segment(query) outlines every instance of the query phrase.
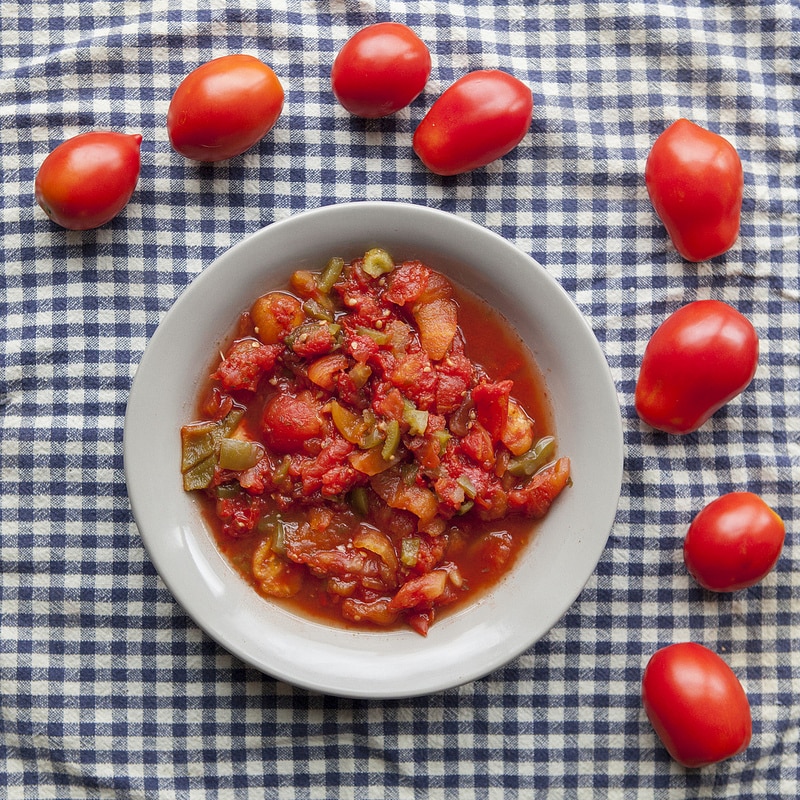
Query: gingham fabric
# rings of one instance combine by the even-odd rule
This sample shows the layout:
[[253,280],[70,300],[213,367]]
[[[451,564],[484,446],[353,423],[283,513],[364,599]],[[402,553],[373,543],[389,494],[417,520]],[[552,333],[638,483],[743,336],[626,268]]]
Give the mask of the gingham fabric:
[[[4,0],[0,5],[0,205],[0,796],[7,798],[282,798],[786,798],[800,795],[800,596],[797,483],[800,469],[799,379],[800,7],[797,0],[618,2],[446,0],[273,0],[115,2]],[[148,560],[129,508],[123,471],[122,434],[128,389],[148,340],[179,293],[218,255],[264,225],[320,205],[379,197],[445,209],[501,233],[558,279],[587,317],[607,357],[620,394],[627,461],[617,519],[595,573],[567,615],[531,650],[484,679],[435,695],[400,701],[349,701],[296,689],[246,666],[209,639],[177,605]],[[669,312],[691,300],[712,297],[729,301],[752,320],[761,338],[760,364],[753,384],[696,433],[682,438],[656,433],[639,422],[632,405],[639,362],[650,334]],[[737,147],[745,169],[742,235],[729,253],[709,263],[691,266],[677,255],[649,203],[643,181],[644,161],[657,134],[680,116],[721,133]],[[753,743],[743,755],[701,770],[685,770],[669,758],[642,711],[639,683],[649,656],[661,645],[688,640],[702,642],[723,656],[740,678],[753,706]],[[213,56],[250,52],[273,66],[287,91],[285,109],[273,132],[244,156],[214,166],[188,162],[170,149],[164,120],[172,93],[185,73]],[[429,174],[410,149],[413,130],[434,99],[452,80],[474,68],[509,70],[532,88],[536,104],[531,132],[511,155],[471,174],[445,179]],[[68,232],[49,222],[33,201],[34,177],[47,152],[69,136],[98,127],[143,134],[142,175],[132,201],[116,220],[96,231]],[[689,520],[705,503],[729,490],[759,492],[787,521],[787,543],[776,569],[758,586],[728,596],[704,592],[687,576],[680,549]],[[360,27],[383,19],[407,23],[429,44],[434,66],[425,94],[392,118],[369,122],[350,117],[330,94],[329,70],[337,49]]]

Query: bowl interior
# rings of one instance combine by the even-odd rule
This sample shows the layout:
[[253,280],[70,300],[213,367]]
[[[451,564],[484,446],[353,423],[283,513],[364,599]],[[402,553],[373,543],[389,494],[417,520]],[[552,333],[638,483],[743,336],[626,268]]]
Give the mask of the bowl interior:
[[[146,548],[164,582],[193,619],[221,645],[258,669],[299,686],[348,697],[403,697],[437,691],[485,675],[528,648],[562,617],[590,577],[603,550],[616,512],[622,473],[622,429],[616,390],[600,347],[585,320],[557,282],[540,266],[503,238],[454,215],[410,204],[360,201],[303,213],[263,229],[222,255],[188,287],[162,321],[143,356],[130,393],[125,429],[125,469],[132,509]],[[213,354],[230,330],[237,315],[259,295],[284,283],[296,268],[320,269],[331,255],[354,258],[375,245],[387,248],[397,260],[418,258],[463,285],[497,308],[525,341],[542,371],[553,409],[560,451],[572,459],[573,484],[555,504],[513,570],[490,592],[476,602],[438,620],[425,639],[410,631],[362,632],[328,626],[295,615],[257,596],[219,553],[194,498],[183,492],[179,468],[179,427],[193,418],[195,400]]]

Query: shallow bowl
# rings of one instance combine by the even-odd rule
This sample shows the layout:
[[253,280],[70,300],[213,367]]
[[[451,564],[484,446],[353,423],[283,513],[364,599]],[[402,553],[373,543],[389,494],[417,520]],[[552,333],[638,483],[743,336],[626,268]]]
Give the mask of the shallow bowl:
[[[347,697],[398,698],[436,692],[484,676],[530,648],[567,612],[596,568],[613,524],[620,492],[623,460],[621,418],[615,386],[598,342],[570,297],[545,269],[499,235],[455,215],[408,203],[358,202],[322,207],[273,224],[244,239],[207,267],[178,298],[149,342],[133,381],[126,414],[124,440],[125,473],[134,517],[147,551],[166,586],[195,622],[223,647],[257,669],[300,687]],[[560,453],[571,458],[573,483],[556,502],[515,566],[493,589],[474,602],[438,619],[426,638],[408,630],[380,632],[341,629],[302,617],[257,595],[219,552],[194,497],[182,491],[179,428],[191,419],[210,358],[229,333],[239,313],[263,292],[283,285],[295,269],[320,269],[333,254],[350,260],[376,246],[388,249],[397,260],[421,259],[496,307],[528,345],[543,375],[553,408]]]

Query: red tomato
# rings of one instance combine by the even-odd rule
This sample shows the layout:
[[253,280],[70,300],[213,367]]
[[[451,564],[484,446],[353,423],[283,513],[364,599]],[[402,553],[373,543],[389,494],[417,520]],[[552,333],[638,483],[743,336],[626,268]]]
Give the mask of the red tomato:
[[128,203],[137,184],[141,163],[140,156],[141,134],[130,135],[111,131],[95,131],[78,135],[57,146],[44,160],[35,178],[35,196],[38,204],[53,221],[65,228],[75,230],[86,230],[101,226],[113,219]]
[[713,258],[729,250],[736,240],[739,232],[744,179],[741,161],[735,148],[724,138],[685,119],[680,119],[667,128],[655,141],[646,163],[645,181],[652,204],[679,253],[687,260],[697,262]]
[[307,440],[319,435],[323,431],[318,407],[305,395],[296,396],[284,393],[277,393],[266,404],[262,423],[265,442],[273,451],[281,453],[290,453],[300,451]]
[[355,115],[366,118],[377,118],[389,115],[407,106],[423,91],[431,70],[431,57],[428,49],[414,31],[401,23],[385,22],[366,27],[354,34],[344,45],[334,61],[331,74],[332,90],[337,99],[346,110]]
[[700,300],[682,307],[669,316],[654,333],[645,350],[635,392],[635,407],[642,420],[653,427],[669,433],[684,434],[698,429],[720,408],[745,389],[756,372],[759,347],[758,336],[751,323],[739,312],[726,303],[715,300]]
[[186,76],[173,95],[167,117],[167,129],[172,146],[180,154],[195,160],[210,162],[228,159],[243,153],[267,134],[275,124],[283,108],[284,92],[281,83],[271,68],[253,56],[241,54],[233,54],[214,59],[200,66]]
[[704,646],[692,642],[669,645],[654,653],[645,670],[642,682],[643,705],[649,719],[659,737],[672,757],[685,767],[700,767],[732,757],[746,749],[751,739],[752,727],[750,706],[745,692],[735,674],[722,658]]
[[719,592],[734,591],[751,586],[765,577],[775,565],[781,553],[785,537],[785,527],[782,519],[758,496],[749,492],[733,492],[722,496],[711,502],[696,515],[689,528],[684,543],[684,559],[688,570],[702,587]]
[[529,130],[533,111],[533,98],[529,88],[513,76],[499,70],[480,70],[466,74],[450,86],[434,103],[415,131],[412,147],[427,168],[439,175],[455,175],[484,166],[508,153],[519,144]]

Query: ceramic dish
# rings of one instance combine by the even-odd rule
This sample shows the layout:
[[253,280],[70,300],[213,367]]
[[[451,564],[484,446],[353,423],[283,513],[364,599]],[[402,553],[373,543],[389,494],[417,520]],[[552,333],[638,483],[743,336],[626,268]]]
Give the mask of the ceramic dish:
[[[484,676],[528,649],[566,613],[593,572],[605,546],[616,512],[622,477],[622,429],[616,390],[601,349],[588,325],[564,290],[543,268],[503,238],[458,216],[406,203],[364,202],[330,206],[296,215],[258,231],[221,256],[193,281],[165,316],[144,353],[129,395],[124,438],[125,473],[134,517],[150,557],[169,590],[192,618],[225,649],[267,674],[305,688],[348,697],[398,698],[436,692]],[[210,356],[229,333],[238,314],[263,292],[282,285],[296,268],[319,270],[332,254],[350,259],[375,246],[387,248],[397,259],[419,258],[482,297],[500,311],[528,345],[542,371],[554,409],[560,452],[571,456],[573,484],[552,508],[533,540],[509,574],[481,599],[437,620],[426,638],[408,630],[381,632],[348,630],[310,621],[260,597],[219,553],[194,497],[182,491],[179,427],[191,419]]]

